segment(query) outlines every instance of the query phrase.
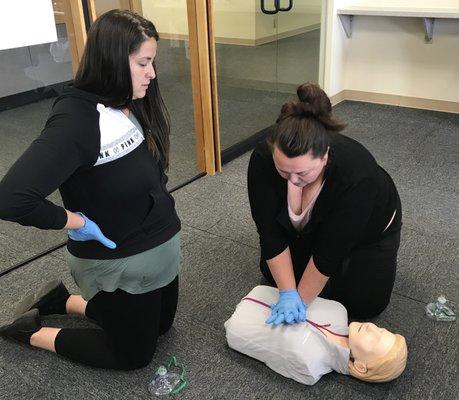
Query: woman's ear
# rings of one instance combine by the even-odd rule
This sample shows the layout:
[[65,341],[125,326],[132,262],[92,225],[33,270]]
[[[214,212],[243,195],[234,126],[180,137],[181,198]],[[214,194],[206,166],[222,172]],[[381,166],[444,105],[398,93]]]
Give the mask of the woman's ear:
[[327,164],[328,160],[330,146],[328,146],[327,150],[322,158],[322,160],[324,160]]
[[357,371],[363,374],[367,372],[367,366],[365,362],[357,360],[354,360],[353,363],[354,366]]

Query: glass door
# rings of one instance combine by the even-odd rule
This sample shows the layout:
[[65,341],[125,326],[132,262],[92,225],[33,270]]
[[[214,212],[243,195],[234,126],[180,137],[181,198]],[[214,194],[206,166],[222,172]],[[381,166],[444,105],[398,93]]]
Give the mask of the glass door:
[[196,137],[194,127],[194,118],[191,71],[188,33],[187,0],[177,0],[173,1],[163,0],[152,1],[148,0],[87,0],[89,8],[93,14],[91,19],[95,19],[103,13],[112,9],[119,8],[132,10],[152,21],[158,31],[160,38],[155,61],[160,89],[171,118],[171,147],[168,188],[171,189],[190,180],[200,173],[197,163],[197,151],[193,151],[196,147]]
[[285,100],[296,93],[296,88],[301,84],[308,81],[318,83],[319,79],[319,67],[322,0],[280,0],[279,4],[277,41],[278,43],[277,73],[279,97]]
[[[160,35],[156,63],[160,88],[171,117],[171,151],[168,188],[172,189],[192,179],[202,171],[198,169],[196,142],[190,61],[187,9],[187,0],[71,0],[50,0],[46,5],[54,15],[57,40],[53,42],[0,50],[0,179],[40,133],[44,126],[55,98],[61,91],[63,86],[73,80],[83,50],[86,37],[86,27],[102,13],[115,8],[130,9],[153,21]],[[0,220],[0,276],[63,244],[68,236],[64,231],[40,230]],[[58,204],[63,204],[57,191],[50,195],[48,199]],[[18,9],[18,15],[12,14],[12,18],[20,17]],[[18,29],[26,29],[18,24]]]
[[277,34],[278,14],[275,8],[274,0],[241,0],[229,2],[225,0],[213,0],[214,32],[216,52],[216,62],[217,76],[221,150],[225,151],[243,141],[272,124],[279,107],[277,80],[277,65],[278,51]]
[[228,2],[227,0],[213,0],[214,34],[216,46],[216,54],[221,147],[224,161],[228,161],[225,153],[235,156],[245,151],[264,135],[274,123],[284,102],[295,95],[297,85],[307,81],[318,82],[322,0],[241,0]]

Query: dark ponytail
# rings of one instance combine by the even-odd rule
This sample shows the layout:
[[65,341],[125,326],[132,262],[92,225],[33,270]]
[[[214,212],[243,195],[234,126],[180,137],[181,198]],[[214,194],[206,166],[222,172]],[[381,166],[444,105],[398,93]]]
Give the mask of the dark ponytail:
[[289,158],[300,156],[305,154],[311,151],[314,158],[323,157],[327,150],[329,145],[329,131],[339,132],[344,129],[346,125],[332,116],[332,108],[330,100],[324,91],[316,84],[307,82],[299,86],[297,90],[298,100],[285,103],[281,108],[281,112],[276,121],[276,126],[268,141],[272,148],[277,147]]

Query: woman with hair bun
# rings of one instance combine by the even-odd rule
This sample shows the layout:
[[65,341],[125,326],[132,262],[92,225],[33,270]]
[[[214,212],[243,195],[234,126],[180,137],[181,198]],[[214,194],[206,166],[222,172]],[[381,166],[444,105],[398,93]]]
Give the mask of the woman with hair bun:
[[387,307],[394,284],[402,218],[400,198],[393,181],[365,147],[356,141],[339,133],[346,125],[334,118],[330,101],[324,91],[316,84],[306,82],[297,89],[298,100],[284,104],[273,131],[266,141],[260,143],[251,155],[248,171],[248,187],[251,210],[259,235],[261,252],[260,269],[265,278],[279,289],[279,300],[272,307],[272,313],[266,322],[275,324],[300,322],[306,320],[307,306],[318,296],[343,303],[352,318],[367,319],[377,316]]

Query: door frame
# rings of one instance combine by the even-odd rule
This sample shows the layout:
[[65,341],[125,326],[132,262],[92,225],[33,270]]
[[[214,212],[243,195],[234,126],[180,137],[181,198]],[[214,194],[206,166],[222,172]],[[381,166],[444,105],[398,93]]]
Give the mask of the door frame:
[[84,49],[85,42],[87,37],[84,16],[83,3],[79,0],[62,0],[53,2],[53,7],[56,24],[61,23],[65,23],[68,40],[72,63],[73,74],[76,74]]
[[[212,0],[186,0],[188,23],[188,38],[190,53],[190,59],[196,145],[197,170],[212,175],[221,171],[221,151],[219,129],[215,47],[213,32]],[[72,12],[75,20],[79,21],[80,30],[84,30],[84,38],[83,47],[86,40],[86,31],[84,21],[83,9],[81,1],[87,1],[91,23],[96,19],[96,13],[95,0],[69,0],[67,1],[79,3],[80,7],[73,7]],[[121,7],[142,14],[142,0],[122,0]],[[82,52],[78,54],[80,60]]]
[[208,0],[187,0],[189,39],[192,85],[197,145],[198,170],[204,171],[211,175],[221,171],[221,156],[219,128],[218,97],[217,87],[216,66],[215,45],[213,33],[212,2]]

